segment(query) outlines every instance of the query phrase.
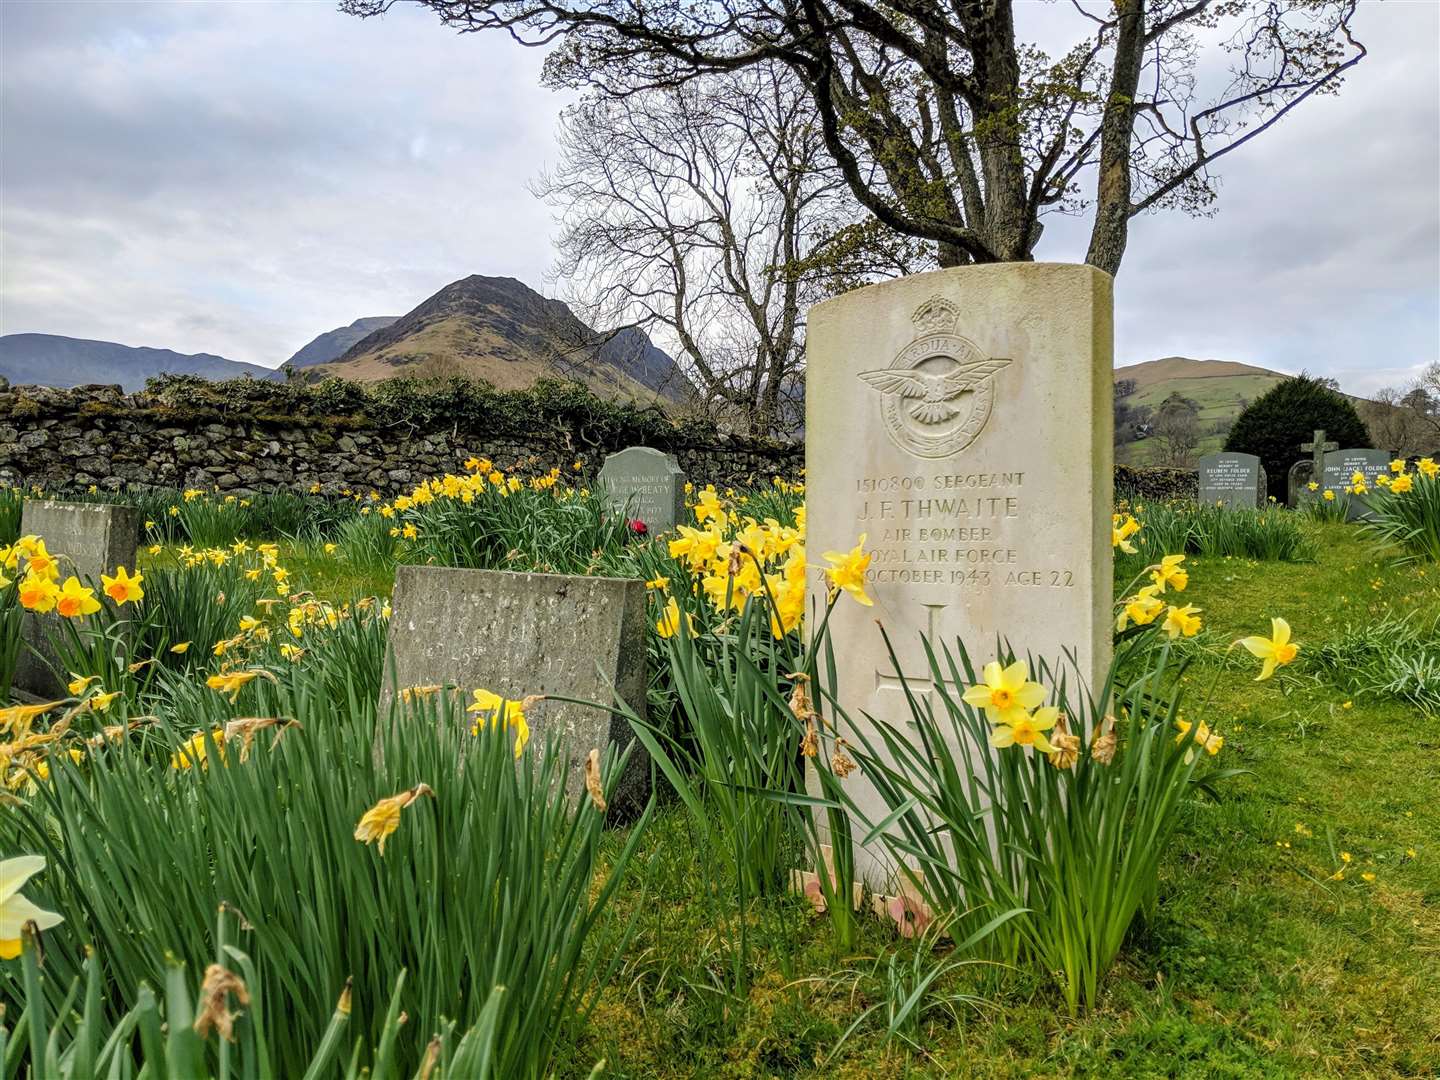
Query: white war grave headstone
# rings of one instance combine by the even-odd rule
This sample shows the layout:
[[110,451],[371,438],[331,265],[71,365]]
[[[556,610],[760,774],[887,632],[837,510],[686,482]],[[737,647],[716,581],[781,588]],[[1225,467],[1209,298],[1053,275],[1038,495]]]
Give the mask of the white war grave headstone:
[[[483,688],[514,702],[532,695],[556,695],[609,705],[618,697],[643,721],[646,714],[646,602],[644,582],[636,580],[403,565],[397,567],[387,648],[389,666],[379,702],[383,716],[399,688],[453,686],[457,711],[470,703],[472,691]],[[576,798],[583,789],[583,764],[592,747],[604,752],[610,743],[628,746],[634,738],[629,722],[611,710],[545,700],[526,709],[527,722],[537,751],[558,731],[569,759],[567,788]],[[610,801],[622,815],[641,809],[649,793],[649,757],[637,743]]]
[[[101,574],[111,574],[119,565],[133,571],[141,535],[139,511],[129,506],[27,499],[22,510],[21,535],[34,535],[43,539],[49,552],[60,558],[61,581],[72,575],[94,588],[101,603],[108,603],[99,589]],[[24,639],[15,674],[15,687],[47,698],[65,692],[65,681],[51,669],[57,659],[49,641],[58,631],[61,615],[26,613],[21,629]]]
[[1198,464],[1198,503],[1203,506],[1221,506],[1228,509],[1244,508],[1253,509],[1264,505],[1267,497],[1267,476],[1259,458],[1255,455],[1240,453],[1214,453],[1202,457]]
[[644,523],[648,532],[653,534],[672,530],[679,521],[684,521],[684,474],[673,456],[652,448],[636,446],[607,456],[598,474],[599,485],[609,496],[615,507],[630,518]]
[[[813,307],[808,322],[807,415],[807,559],[815,567],[825,565],[821,552],[850,549],[862,533],[873,556],[866,582],[875,607],[867,609],[842,597],[830,621],[841,703],[856,724],[865,713],[912,731],[904,689],[887,654],[876,620],[888,631],[913,694],[933,693],[920,634],[952,648],[958,636],[978,667],[993,657],[997,633],[1018,652],[1060,663],[1066,650],[1075,650],[1084,676],[1098,689],[1109,662],[1112,620],[1112,278],[1088,265],[1010,263],[937,271],[864,288]],[[873,823],[887,812],[861,771],[844,780]],[[857,870],[876,884],[889,872],[877,845],[857,858]]]

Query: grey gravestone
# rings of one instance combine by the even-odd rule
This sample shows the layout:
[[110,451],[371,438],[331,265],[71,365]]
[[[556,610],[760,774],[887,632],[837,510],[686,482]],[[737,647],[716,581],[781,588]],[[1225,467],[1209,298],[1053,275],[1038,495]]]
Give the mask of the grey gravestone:
[[1319,493],[1308,490],[1308,483],[1316,480],[1314,463],[1309,459],[1304,459],[1294,463],[1288,471],[1287,486],[1287,505],[1293,508],[1297,508],[1308,502],[1313,502]]
[[1321,489],[1334,491],[1337,499],[1348,499],[1347,521],[1366,520],[1373,516],[1365,497],[1346,494],[1345,488],[1352,484],[1353,473],[1359,472],[1363,474],[1368,489],[1374,490],[1376,476],[1390,473],[1389,464],[1392,455],[1386,450],[1360,449],[1343,449],[1325,453]]
[[643,521],[651,533],[668,531],[684,519],[684,474],[673,456],[648,447],[631,447],[606,457],[598,476],[599,483],[630,518]]
[[[473,689],[484,688],[511,700],[544,693],[610,704],[618,696],[642,721],[646,714],[646,599],[643,581],[404,565],[397,567],[388,640],[393,671],[381,693],[380,708],[384,713],[398,688],[438,685],[456,686],[468,705]],[[622,748],[635,738],[627,720],[611,711],[546,700],[530,707],[526,713],[531,739],[541,746],[554,732],[563,737],[569,761],[568,789],[576,798],[583,789],[583,764],[590,750],[616,743]],[[649,758],[638,742],[610,801],[623,815],[639,809],[649,795]]]
[[[128,506],[27,500],[22,509],[21,535],[36,535],[44,540],[48,551],[60,560],[61,580],[73,575],[96,588],[97,597],[105,601],[99,590],[101,573],[111,574],[118,565],[133,571],[141,533],[140,511]],[[59,615],[26,613],[22,632],[28,647],[22,648],[15,675],[15,687],[47,697],[60,695],[66,687],[35,650],[52,662],[56,659],[48,638],[58,627]]]
[[1240,508],[1254,509],[1265,504],[1267,491],[1265,470],[1257,456],[1241,453],[1214,453],[1202,457],[1198,464],[1199,479],[1198,500],[1201,505],[1220,505],[1230,509]]

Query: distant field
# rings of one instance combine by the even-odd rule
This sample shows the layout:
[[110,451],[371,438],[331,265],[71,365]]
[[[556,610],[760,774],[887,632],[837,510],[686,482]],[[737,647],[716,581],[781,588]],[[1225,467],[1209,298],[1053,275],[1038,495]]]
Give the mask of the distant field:
[[[1143,384],[1129,400],[1136,405],[1146,405],[1155,410],[1171,393],[1178,392],[1197,403],[1202,432],[1218,421],[1235,418],[1246,404],[1284,379],[1279,374],[1247,374],[1168,378]],[[1150,465],[1159,463],[1161,446],[1151,438],[1117,448],[1116,459],[1122,463],[1134,465]],[[1223,436],[1205,435],[1193,455],[1197,457],[1221,449]],[[1117,379],[1128,377],[1124,368],[1116,370]]]

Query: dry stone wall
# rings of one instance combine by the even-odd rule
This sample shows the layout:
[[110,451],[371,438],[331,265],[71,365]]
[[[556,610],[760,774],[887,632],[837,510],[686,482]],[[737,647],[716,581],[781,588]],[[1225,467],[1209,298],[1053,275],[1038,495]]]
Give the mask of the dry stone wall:
[[[116,386],[90,386],[64,390],[32,386],[11,387],[0,380],[0,484],[42,486],[46,491],[94,485],[111,490],[130,486],[219,489],[239,495],[282,489],[309,491],[315,483],[331,493],[347,488],[378,491],[387,496],[403,492],[422,479],[459,468],[470,455],[487,456],[505,468],[519,463],[538,471],[557,465],[568,470],[578,456],[591,480],[606,456],[638,441],[673,454],[690,480],[724,487],[798,476],[805,463],[803,445],[719,434],[703,439],[677,426],[671,434],[652,430],[642,440],[616,434],[597,435],[582,422],[495,431],[481,421],[467,429],[450,422],[428,430],[408,424],[388,426],[362,417],[298,415],[244,408],[230,413],[172,405],[144,392],[126,395]],[[1197,473],[1179,469],[1138,469],[1116,466],[1116,497],[1194,498]]]
[[[40,387],[0,387],[0,484],[37,484],[49,490],[95,485],[107,490],[130,486],[215,488],[240,495],[279,489],[310,490],[317,482],[327,493],[349,488],[378,490],[384,496],[403,492],[427,477],[458,469],[470,455],[492,458],[500,467],[540,471],[558,465],[568,471],[578,457],[584,464],[584,475],[592,478],[606,455],[624,448],[625,441],[598,441],[584,430],[540,428],[529,433],[488,435],[450,425],[442,430],[393,429],[353,418],[268,415],[229,415],[165,406],[144,393],[124,395],[118,387],[90,387],[62,390]],[[659,448],[675,455],[687,477],[698,483],[738,486],[779,476],[795,479],[803,465],[803,446],[721,435],[702,442],[677,430],[671,439],[651,439]]]

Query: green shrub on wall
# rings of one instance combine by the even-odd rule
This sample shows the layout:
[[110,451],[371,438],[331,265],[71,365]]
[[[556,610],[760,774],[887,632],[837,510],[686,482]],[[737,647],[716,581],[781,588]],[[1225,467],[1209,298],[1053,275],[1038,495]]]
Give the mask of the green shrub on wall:
[[527,437],[548,430],[564,432],[582,446],[642,444],[664,446],[679,442],[710,441],[714,436],[714,426],[689,417],[671,415],[657,405],[603,399],[578,382],[542,380],[526,390],[503,391],[481,381],[462,378],[428,379],[400,377],[369,383],[331,378],[312,383],[294,379],[283,382],[243,379],[212,382],[193,376],[165,376],[149,379],[146,392],[159,406],[238,417],[301,419],[395,428],[407,433],[451,429],[485,435]]

